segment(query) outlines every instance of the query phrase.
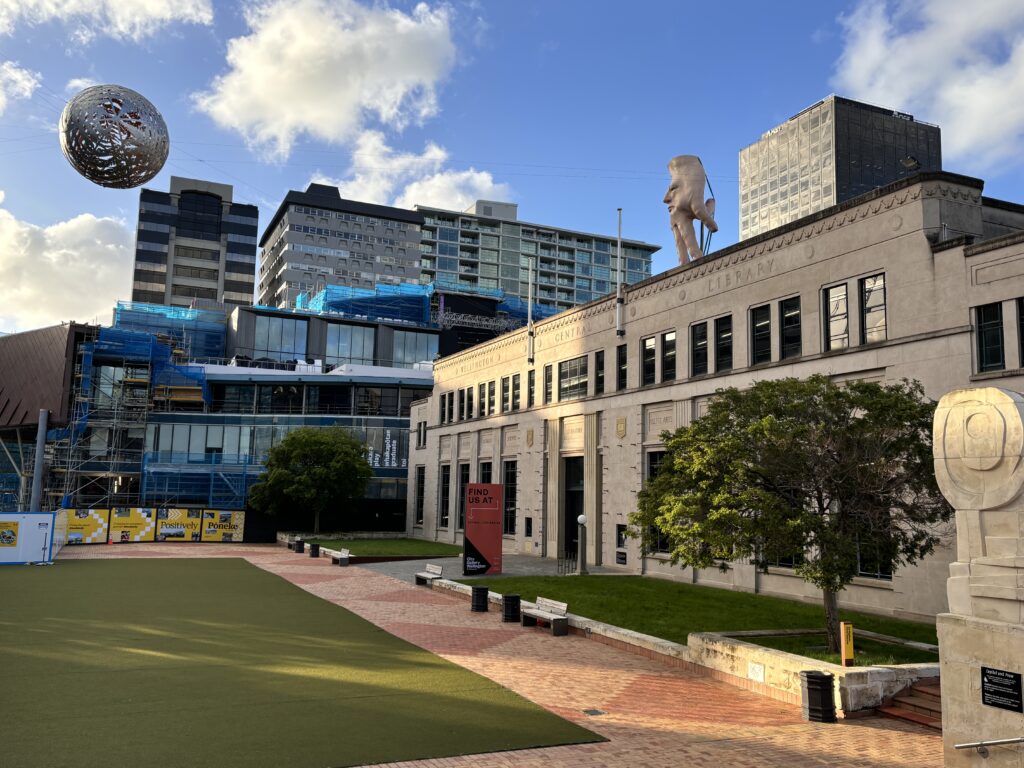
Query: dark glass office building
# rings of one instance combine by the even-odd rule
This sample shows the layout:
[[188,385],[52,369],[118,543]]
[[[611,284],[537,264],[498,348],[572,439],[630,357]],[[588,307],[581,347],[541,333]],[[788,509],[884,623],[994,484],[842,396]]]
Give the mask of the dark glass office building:
[[740,239],[746,239],[860,195],[916,172],[942,170],[940,127],[916,120],[912,115],[832,95],[806,109],[763,135],[762,139],[740,151]]
[[133,282],[132,301],[189,307],[197,299],[223,304],[252,305],[254,295],[258,210],[256,206],[234,202],[232,186],[172,176],[170,193],[146,189],[141,190]]

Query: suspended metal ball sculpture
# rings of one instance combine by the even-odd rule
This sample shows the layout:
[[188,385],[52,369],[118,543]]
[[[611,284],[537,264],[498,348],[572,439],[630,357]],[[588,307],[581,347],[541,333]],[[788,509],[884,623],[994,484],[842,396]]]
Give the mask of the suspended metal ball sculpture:
[[69,101],[62,112],[59,125],[59,135],[62,152],[71,164],[81,175],[100,186],[123,189],[137,187],[152,179],[163,167],[169,152],[169,136],[165,121],[151,102],[135,91],[118,85],[100,85],[84,89]]

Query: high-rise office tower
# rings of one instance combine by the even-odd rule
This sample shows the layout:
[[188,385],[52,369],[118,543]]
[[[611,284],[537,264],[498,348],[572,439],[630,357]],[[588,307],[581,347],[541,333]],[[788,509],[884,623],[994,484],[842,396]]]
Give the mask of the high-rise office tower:
[[252,305],[256,267],[256,246],[258,231],[258,211],[257,206],[233,202],[233,186],[206,181],[171,176],[170,192],[141,189],[139,219],[136,240],[132,300],[166,305],[189,306],[196,299],[225,304]]
[[[464,213],[417,205],[424,218],[421,247],[423,280],[445,288],[468,288],[501,289],[505,295],[528,299],[529,259],[535,258],[535,302],[563,310],[593,300],[616,289],[616,238],[519,221],[517,204],[479,200]],[[635,283],[650,277],[652,256],[660,246],[623,239],[624,283]]]
[[739,157],[740,201],[740,239],[746,239],[857,196],[916,172],[942,170],[940,127],[913,119],[911,115],[832,95],[808,108],[764,134],[761,139],[741,151]]
[[370,289],[377,283],[419,283],[419,254],[421,214],[409,210],[342,199],[337,187],[310,183],[305,192],[289,191],[266,228],[259,242],[261,253],[259,273],[259,305],[284,308],[294,307],[296,298],[303,292],[315,293],[328,285],[343,285]]

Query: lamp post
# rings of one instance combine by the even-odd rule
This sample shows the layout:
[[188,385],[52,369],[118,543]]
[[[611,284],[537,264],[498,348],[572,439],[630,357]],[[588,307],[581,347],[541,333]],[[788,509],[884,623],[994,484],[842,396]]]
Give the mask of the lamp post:
[[586,515],[582,514],[577,517],[578,529],[578,558],[577,575],[587,575],[588,573],[586,566],[586,526],[587,520]]

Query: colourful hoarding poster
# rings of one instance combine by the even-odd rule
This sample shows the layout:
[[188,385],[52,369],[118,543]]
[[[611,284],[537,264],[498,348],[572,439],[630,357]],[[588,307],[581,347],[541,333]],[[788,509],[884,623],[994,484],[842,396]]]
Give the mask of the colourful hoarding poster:
[[464,575],[500,574],[502,566],[502,541],[503,487],[498,484],[477,484],[467,484],[466,493],[466,517],[464,535],[464,545],[463,568]]
[[189,542],[195,542],[200,541],[201,531],[201,510],[181,508],[157,508],[156,513],[156,541]]
[[18,539],[19,521],[15,520],[5,519],[0,522],[0,547],[9,547],[13,548],[18,546]]
[[110,513],[110,509],[75,509],[68,511],[68,544],[104,544],[108,542],[108,537]]
[[115,543],[150,542],[155,541],[155,510],[150,508],[136,508],[120,507],[111,510],[110,523],[110,539]]
[[245,510],[217,510],[207,509],[203,511],[202,542],[242,542],[244,533]]

